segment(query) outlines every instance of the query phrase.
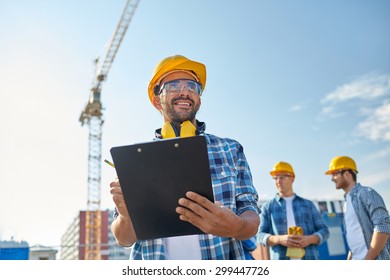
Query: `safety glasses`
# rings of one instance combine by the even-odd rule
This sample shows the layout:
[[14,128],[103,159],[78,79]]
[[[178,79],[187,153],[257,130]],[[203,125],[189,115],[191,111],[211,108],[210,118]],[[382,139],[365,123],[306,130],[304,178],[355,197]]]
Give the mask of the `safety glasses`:
[[275,175],[277,176],[273,176],[273,178],[275,181],[280,180],[284,180],[285,178],[292,177],[291,175]]
[[160,94],[164,94],[177,95],[181,93],[184,89],[184,86],[188,91],[189,93],[194,94],[201,95],[202,89],[202,85],[199,83],[193,80],[183,79],[178,79],[176,80],[168,81],[161,86]]
[[348,171],[346,170],[342,170],[335,172],[331,174],[333,178],[334,177],[337,177],[344,174],[344,172]]

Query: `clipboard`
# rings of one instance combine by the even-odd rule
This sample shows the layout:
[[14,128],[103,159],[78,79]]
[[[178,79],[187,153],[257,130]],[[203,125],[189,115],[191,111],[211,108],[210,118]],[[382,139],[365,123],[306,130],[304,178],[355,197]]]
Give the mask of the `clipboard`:
[[203,234],[201,230],[189,223],[180,220],[179,215],[175,210],[178,205],[179,198],[185,197],[186,191],[193,191],[214,202],[206,140],[204,136],[195,136],[184,138],[173,138],[124,146],[112,147],[110,151],[122,189],[124,199],[138,239],[143,240],[184,235]]

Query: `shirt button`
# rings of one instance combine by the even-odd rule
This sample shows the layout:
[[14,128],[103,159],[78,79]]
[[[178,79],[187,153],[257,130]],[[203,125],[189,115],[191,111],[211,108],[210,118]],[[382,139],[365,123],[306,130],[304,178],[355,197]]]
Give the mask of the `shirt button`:
[[225,176],[225,172],[223,170],[221,173],[222,176]]

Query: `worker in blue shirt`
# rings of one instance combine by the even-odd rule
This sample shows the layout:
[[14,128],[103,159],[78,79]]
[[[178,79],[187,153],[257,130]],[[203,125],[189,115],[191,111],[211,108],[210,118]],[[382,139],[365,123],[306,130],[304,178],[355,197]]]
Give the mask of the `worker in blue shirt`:
[[[110,184],[112,197],[116,207],[115,219],[112,223],[111,229],[118,243],[124,246],[131,246],[131,259],[171,259],[218,260],[231,259],[244,260],[245,256],[242,241],[256,235],[259,223],[258,194],[252,183],[252,176],[241,145],[233,139],[221,138],[211,134],[205,133],[205,124],[197,120],[196,116],[201,104],[201,96],[206,84],[206,68],[204,64],[189,59],[180,55],[175,55],[164,59],[156,66],[148,87],[148,94],[151,104],[163,115],[163,126],[155,131],[156,138],[161,139],[202,135],[206,138],[213,191],[215,203],[194,192],[189,192],[183,197],[178,200],[177,208],[172,210],[178,214],[178,219],[192,224],[200,229],[204,234],[159,238],[148,240],[138,240],[131,219],[124,201],[120,183],[116,180]],[[197,172],[195,169],[187,172]]]
[[357,175],[358,171],[355,161],[351,158],[347,156],[336,156],[331,161],[329,165],[329,170],[324,174],[332,176],[332,180],[335,184],[336,188],[344,190],[345,202],[343,211],[346,231],[346,237],[349,249],[348,259],[357,260],[390,260],[390,219],[388,211],[384,202],[380,194],[370,187],[363,186],[357,182]]
[[[258,242],[265,246],[268,246],[270,251],[270,258],[273,260],[283,260],[296,259],[312,260],[319,259],[319,253],[317,247],[328,239],[329,235],[329,231],[318,210],[312,202],[297,195],[293,190],[293,183],[295,178],[295,174],[292,167],[289,163],[281,161],[276,163],[270,173],[275,182],[277,190],[275,197],[268,201],[261,207],[260,226],[258,236]],[[289,248],[295,248],[303,252],[301,256],[297,257],[292,257],[288,256]],[[299,226],[303,233],[302,235],[297,235],[289,234],[289,228],[294,228]]]

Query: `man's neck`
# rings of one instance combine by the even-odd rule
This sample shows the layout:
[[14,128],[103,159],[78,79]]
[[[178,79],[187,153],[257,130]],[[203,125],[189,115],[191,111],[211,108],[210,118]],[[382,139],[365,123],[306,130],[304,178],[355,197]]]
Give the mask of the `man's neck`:
[[287,198],[292,197],[294,196],[294,192],[292,191],[290,192],[285,193],[279,192],[279,196],[283,198]]
[[[164,120],[170,122],[171,124],[176,126],[179,127],[181,126],[184,121],[188,121],[186,120],[180,121],[174,121]],[[189,121],[196,127],[197,126],[196,121],[195,119],[191,120],[187,120]]]
[[356,182],[351,182],[351,184],[350,182],[346,188],[344,188],[345,195],[346,194],[347,194],[353,189],[356,184]]

